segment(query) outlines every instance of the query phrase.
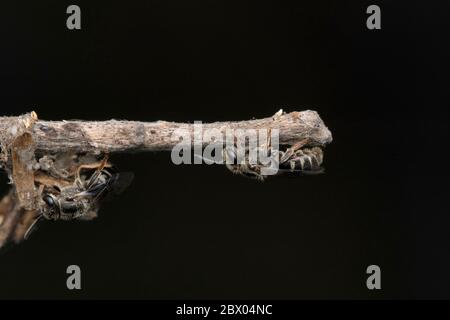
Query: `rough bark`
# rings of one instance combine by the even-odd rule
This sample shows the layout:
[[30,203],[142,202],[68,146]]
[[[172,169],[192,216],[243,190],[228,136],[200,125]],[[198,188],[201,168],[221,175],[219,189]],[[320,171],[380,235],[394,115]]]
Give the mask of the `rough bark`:
[[[30,131],[34,140],[36,151],[58,153],[71,151],[92,153],[107,152],[111,153],[118,152],[129,152],[170,150],[179,142],[172,136],[177,129],[187,130],[193,138],[194,130],[194,125],[190,123],[179,123],[163,121],[149,122],[126,121],[112,120],[99,122],[83,121],[42,121],[36,119]],[[319,116],[317,112],[308,110],[301,112],[293,112],[285,114],[279,113],[272,117],[245,121],[227,122],[219,122],[203,124],[203,130],[214,128],[225,134],[226,129],[280,129],[280,144],[287,145],[292,145],[305,138],[309,138],[311,142],[323,145],[332,141],[331,134]],[[0,134],[0,143],[4,146],[10,144],[20,130],[23,122],[29,122],[30,114],[19,117],[0,117],[0,132],[12,132],[16,134]]]

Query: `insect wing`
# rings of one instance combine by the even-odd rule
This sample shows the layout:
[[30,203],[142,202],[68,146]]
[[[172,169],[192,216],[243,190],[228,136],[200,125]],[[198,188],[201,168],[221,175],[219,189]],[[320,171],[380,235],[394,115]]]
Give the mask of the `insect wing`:
[[112,196],[121,194],[124,190],[130,186],[134,178],[134,174],[131,172],[121,172],[119,173],[115,173],[108,181],[108,182],[99,186],[101,189],[96,196],[95,196],[97,200],[101,198],[103,200],[110,200]]
[[134,174],[131,172],[123,172],[115,174],[111,180],[109,188],[111,189],[111,193],[118,195],[125,191],[131,184],[134,178]]

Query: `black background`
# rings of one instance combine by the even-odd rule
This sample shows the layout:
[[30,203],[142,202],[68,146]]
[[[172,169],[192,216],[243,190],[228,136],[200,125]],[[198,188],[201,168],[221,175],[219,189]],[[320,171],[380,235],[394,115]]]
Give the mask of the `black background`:
[[[449,132],[448,6],[422,1],[315,1],[277,2],[159,0],[155,1],[75,1],[82,9],[82,30],[70,31],[66,27],[68,1],[19,1],[1,6],[0,105],[1,115],[17,115],[34,109],[41,119],[109,119],[191,121],[241,120],[269,116],[282,107],[286,111],[316,109],[333,134],[334,140],[325,153],[326,175],[294,179],[278,178],[262,183],[232,175],[222,166],[174,166],[168,153],[152,154],[118,155],[112,159],[120,169],[136,173],[134,184],[119,198],[103,206],[97,221],[45,223],[29,240],[0,254],[0,298],[256,298],[450,298],[450,248],[446,150]],[[82,291],[66,290],[66,266],[77,263],[82,269]],[[378,264],[382,270],[382,290],[370,291],[365,287],[367,265]],[[366,29],[366,7],[377,3],[382,9],[382,30]]]

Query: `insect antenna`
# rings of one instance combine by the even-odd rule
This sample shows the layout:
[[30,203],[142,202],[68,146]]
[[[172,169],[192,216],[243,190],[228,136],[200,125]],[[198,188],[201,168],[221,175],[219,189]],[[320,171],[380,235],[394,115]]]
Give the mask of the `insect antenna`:
[[25,231],[24,238],[25,240],[29,239],[29,237],[33,231],[37,228],[38,223],[42,220],[43,216],[44,215],[40,214],[29,227],[26,232]]

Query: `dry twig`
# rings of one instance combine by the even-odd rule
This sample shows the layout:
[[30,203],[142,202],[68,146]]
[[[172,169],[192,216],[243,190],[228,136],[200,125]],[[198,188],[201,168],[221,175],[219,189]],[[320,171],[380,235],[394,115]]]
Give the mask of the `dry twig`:
[[[73,177],[74,168],[77,164],[93,162],[92,156],[122,152],[169,151],[178,144],[179,140],[173,138],[176,131],[180,129],[188,131],[194,142],[194,125],[190,123],[179,123],[163,121],[149,122],[126,121],[112,120],[99,122],[83,121],[39,121],[35,111],[21,116],[11,117],[0,117],[0,167],[7,172],[13,186],[11,190],[0,203],[0,248],[8,239],[20,240],[42,205],[42,201],[39,197],[38,181],[43,188],[51,181],[55,184],[67,184],[69,177]],[[302,146],[307,142],[307,147],[324,146],[332,141],[331,133],[315,111],[283,113],[280,109],[273,117],[245,121],[208,123],[203,125],[203,130],[217,129],[225,136],[226,129],[279,129],[279,144],[284,146],[293,154],[300,141]],[[202,141],[205,145],[210,141]],[[71,155],[77,155],[74,159]]]

